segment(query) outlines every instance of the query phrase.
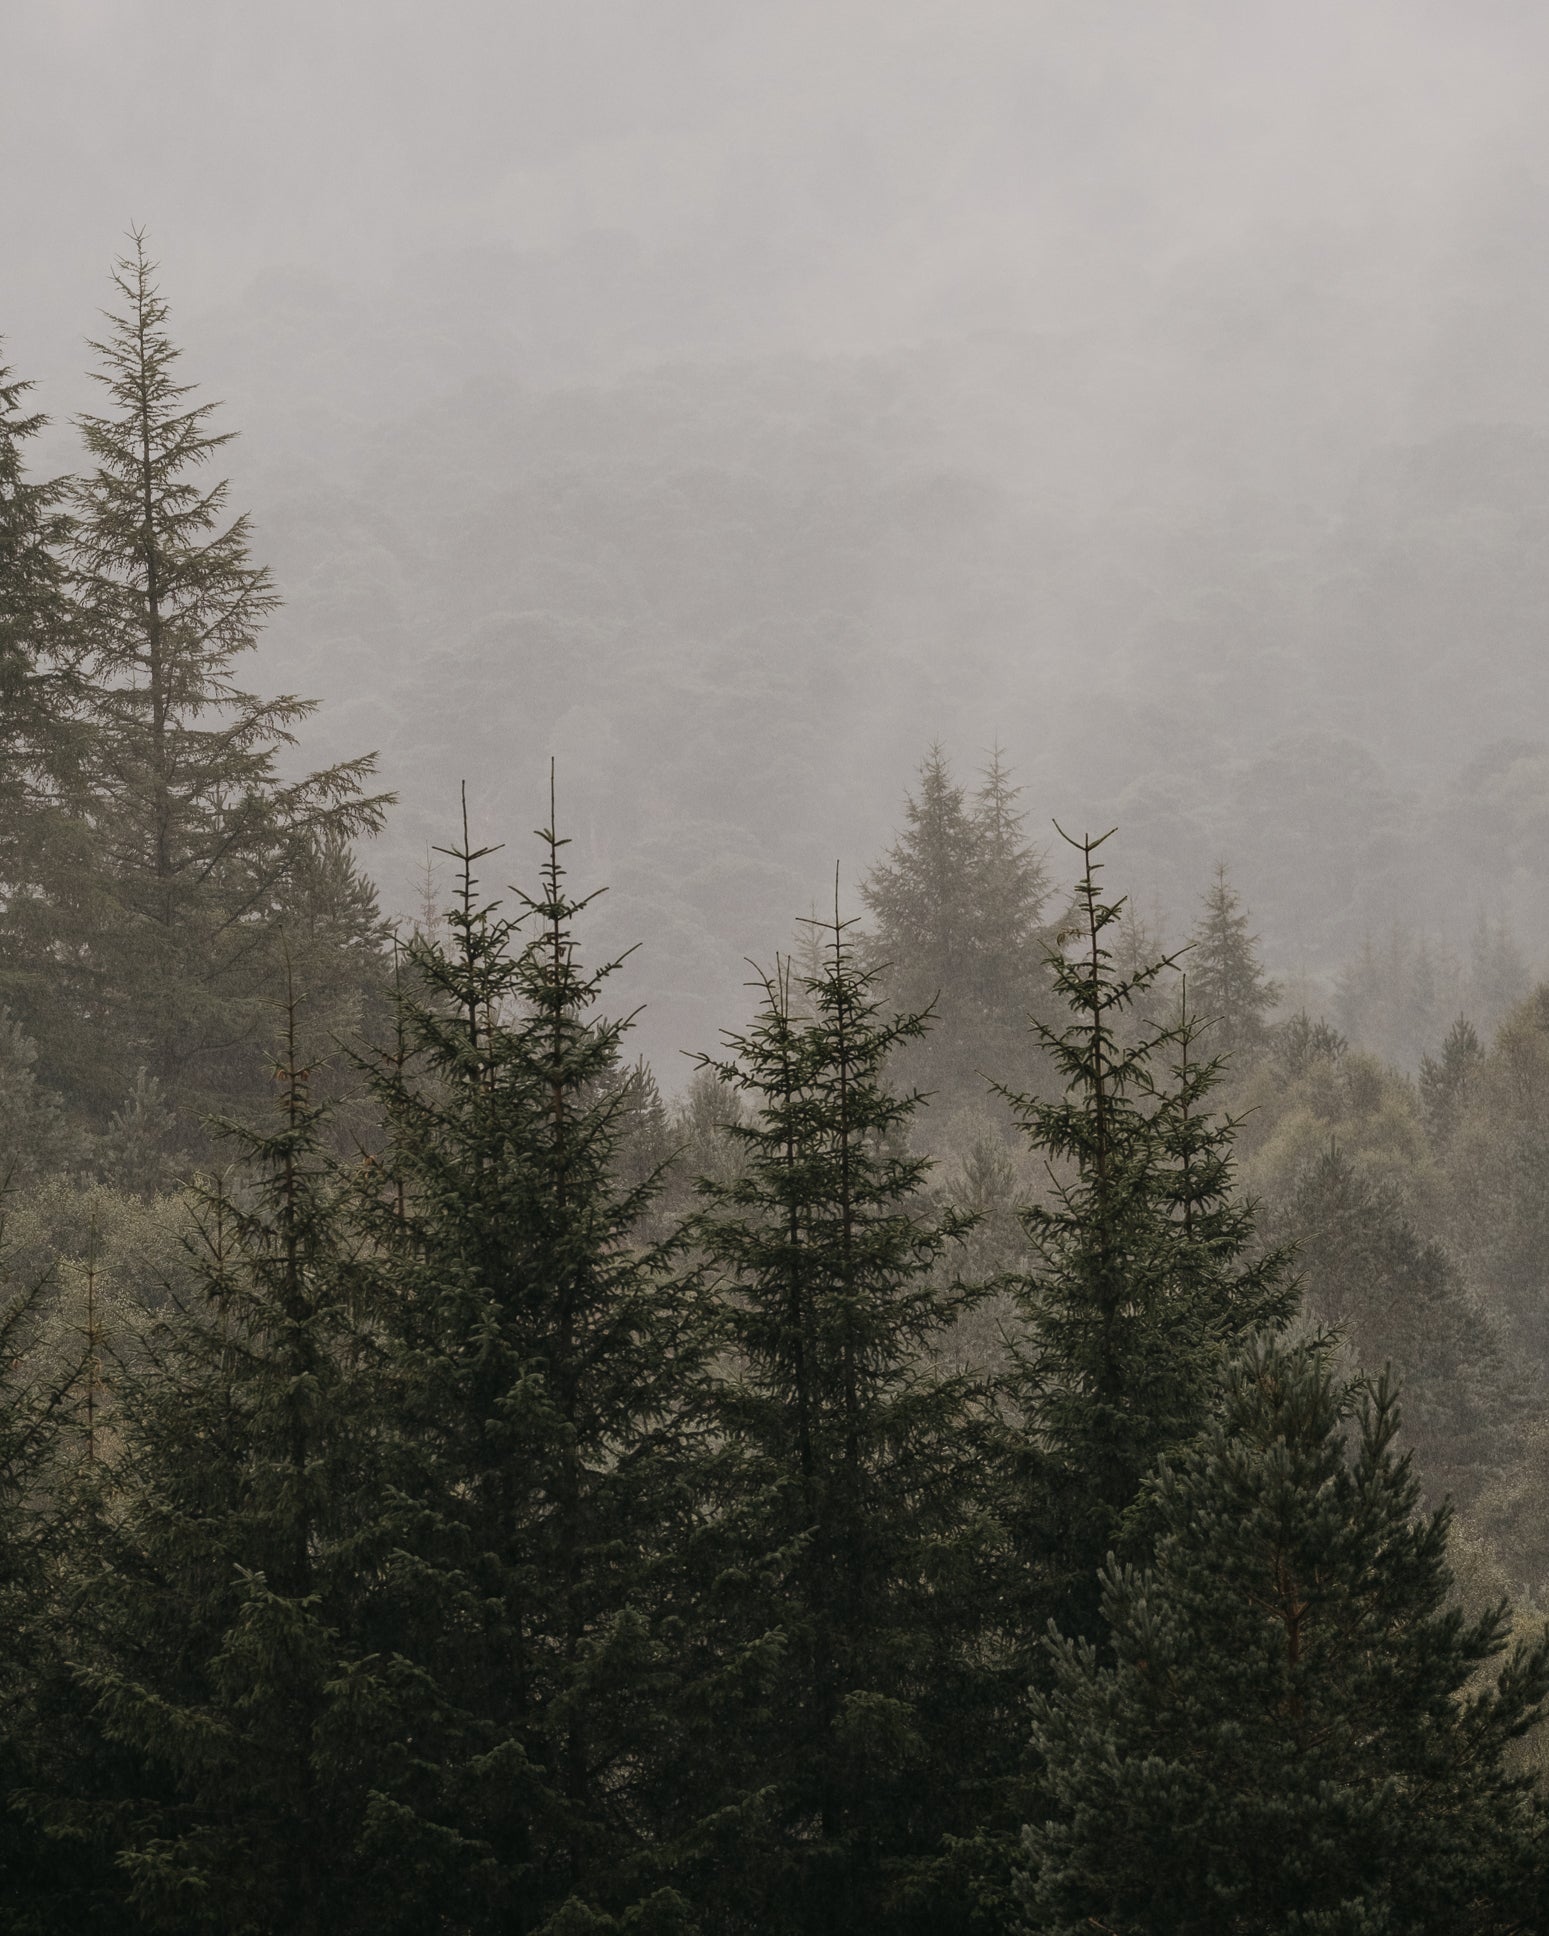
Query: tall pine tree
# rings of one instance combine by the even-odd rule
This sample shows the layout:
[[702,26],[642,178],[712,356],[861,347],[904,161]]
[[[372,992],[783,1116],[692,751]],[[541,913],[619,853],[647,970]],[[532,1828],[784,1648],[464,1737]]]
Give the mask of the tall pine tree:
[[53,933],[32,966],[40,979],[24,1013],[43,1050],[45,1066],[99,1122],[126,1096],[142,1066],[180,1111],[214,1108],[251,1086],[258,1045],[283,979],[278,941],[299,877],[320,844],[374,829],[385,803],[362,793],[373,761],[358,758],[296,780],[281,777],[279,758],[311,704],[288,696],[263,700],[239,685],[236,666],[276,601],[267,572],[251,559],[247,518],[228,514],[228,485],[205,474],[231,435],[212,428],[213,409],[175,379],[178,355],[140,234],[112,278],[121,305],[96,349],[107,407],[78,424],[93,468],[74,486],[71,560],[87,677],[90,849],[71,903],[51,909]]
[[446,1737],[424,1756],[424,1791],[397,1803],[396,1843],[437,1878],[429,1903],[457,1929],[579,1936],[618,1929],[670,1932],[691,1926],[677,1888],[683,1818],[682,1553],[692,1540],[709,1332],[703,1301],[669,1246],[637,1246],[655,1183],[619,1180],[630,1098],[618,1055],[626,1025],[594,1013],[606,975],[581,963],[558,834],[545,829],[542,884],[513,922],[480,897],[474,869],[493,849],[457,848],[461,892],[440,936],[410,944],[395,1045],[366,1069],[385,1122],[375,1225],[396,1295],[386,1324],[415,1465],[406,1486],[417,1521],[409,1545],[420,1586],[412,1646],[449,1718]]
[[1209,1031],[1208,1042],[1211,1056],[1244,1059],[1267,1046],[1268,1016],[1280,999],[1280,987],[1265,976],[1257,951],[1257,937],[1249,932],[1248,918],[1222,864],[1218,866],[1188,951],[1187,965],[1191,995],[1200,1020]]
[[907,1153],[906,1130],[920,1098],[890,1089],[885,1069],[898,1047],[920,1039],[923,1018],[887,1012],[838,915],[823,931],[820,967],[793,989],[788,966],[763,981],[764,1002],[749,1032],[728,1037],[729,1056],[707,1065],[746,1108],[729,1128],[745,1159],[732,1178],[705,1186],[710,1204],[695,1233],[723,1285],[736,1359],[721,1396],[725,1429],[739,1457],[729,1523],[740,1544],[749,1640],[772,1625],[784,1643],[736,1727],[744,1758],[743,1788],[766,1790],[767,1827],[736,1855],[739,1888],[752,1881],[758,1914],[724,1927],[817,1931],[953,1928],[960,1905],[932,1895],[926,1876],[944,1829],[968,1830],[987,1685],[975,1651],[986,1422],[972,1383],[938,1355],[948,1326],[976,1293],[942,1277],[944,1257],[962,1222],[933,1213],[921,1192],[928,1165]]
[[207,1187],[190,1238],[189,1277],[146,1315],[136,1350],[121,1356],[104,1461],[102,1522],[74,1581],[74,1653],[104,1747],[116,1760],[116,1784],[105,1796],[89,1778],[66,1816],[110,1836],[137,1927],[264,1936],[438,1927],[403,1915],[405,1889],[388,1798],[401,1792],[434,1738],[439,1717],[419,1666],[399,1650],[403,1519],[391,1391],[375,1335],[377,1282],[298,1050],[293,1003],[275,1123],[238,1131],[238,1172]]
[[33,481],[25,472],[25,446],[48,421],[25,407],[30,386],[0,364],[0,993],[15,1007],[48,999],[52,975],[42,960],[36,919],[47,903],[74,895],[81,843],[78,790],[81,751],[79,656],[81,640],[66,565],[71,529],[63,481]]
[[1015,1071],[1020,1079],[1028,1076],[1028,1016],[1046,1008],[1045,937],[1041,918],[1050,891],[1042,857],[1028,842],[1016,787],[997,749],[972,797],[955,782],[939,745],[922,764],[917,790],[905,798],[905,827],[886,857],[869,874],[861,890],[875,933],[875,957],[884,967],[890,997],[905,1011],[933,1010],[935,1025],[926,1039],[904,1055],[905,1070],[949,1106],[982,1100],[988,1074]]
[[1177,1023],[1132,1028],[1132,1013],[1176,964],[1162,957],[1121,972],[1113,951],[1124,905],[1099,898],[1097,853],[1106,837],[1073,842],[1083,858],[1074,914],[1051,965],[1070,1017],[1061,1028],[1038,1024],[1044,1045],[1066,1084],[1059,1098],[1010,1097],[1028,1142],[1050,1167],[1052,1195],[1025,1213],[1036,1261],[1020,1292],[1027,1331],[1012,1387],[1025,1424],[1023,1465],[1009,1496],[1030,1557],[1030,1608],[1074,1633],[1091,1634],[1097,1624],[1097,1574],[1111,1549],[1127,1547],[1126,1525],[1151,1465],[1201,1430],[1208,1414],[1216,1352],[1289,1313],[1284,1255],[1255,1256],[1252,1209],[1233,1200],[1230,1123],[1214,1118],[1208,1103],[1220,1066],[1196,1055],[1197,1026],[1185,1008]]

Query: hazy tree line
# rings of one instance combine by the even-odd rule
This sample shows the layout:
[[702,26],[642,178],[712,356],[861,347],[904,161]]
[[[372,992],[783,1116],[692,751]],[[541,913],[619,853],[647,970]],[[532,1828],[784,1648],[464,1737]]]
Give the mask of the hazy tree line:
[[606,1011],[608,967],[587,962],[552,806],[525,889],[463,823],[450,908],[394,941],[351,851],[385,811],[366,759],[297,778],[290,749],[306,703],[245,693],[237,669],[274,594],[207,467],[223,435],[177,379],[166,314],[141,250],[121,266],[80,479],[32,481],[26,385],[0,374],[1,1105],[8,1175],[0,1382],[0,1896],[16,1930],[532,1932],[1527,1931],[1545,1922],[1549,1852],[1536,1729],[1549,1691],[1549,1644],[1525,1617],[1549,1586],[1543,1275],[1549,1255],[1549,991],[1440,1029],[1411,1078],[1282,999],[1224,870],[1171,955],[1102,887],[1103,841],[1038,851],[1002,757],[965,785],[934,751],[864,892],[865,922],[814,917],[760,978],[751,1015],[671,1102]]

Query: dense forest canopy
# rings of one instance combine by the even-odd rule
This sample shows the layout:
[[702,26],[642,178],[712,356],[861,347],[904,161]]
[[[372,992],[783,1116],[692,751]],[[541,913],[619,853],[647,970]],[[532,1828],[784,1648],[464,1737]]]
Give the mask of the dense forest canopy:
[[[1508,9],[1167,6],[1120,23],[1105,9],[883,6],[513,8],[108,6],[21,1],[0,26],[0,163],[47,138],[57,165],[0,225],[0,809],[0,1922],[29,1936],[852,1936],[1522,1936],[1549,1926],[1549,780],[1540,527],[1549,489],[1540,25]],[[111,195],[148,198],[99,286],[43,272],[99,224]]]
[[0,1372],[0,1770],[8,1826],[0,1882],[18,1929],[493,1932],[1195,1929],[1529,1930],[1549,1906],[1549,1809],[1541,1795],[1549,1636],[1531,1617],[1549,1582],[1543,1491],[1549,1003],[1508,933],[1484,925],[1465,967],[1396,934],[1341,974],[1331,1021],[1269,976],[1244,899],[1221,861],[1173,951],[1104,879],[1115,834],[1035,840],[1023,789],[998,746],[968,775],[931,746],[849,916],[842,889],[754,974],[752,1007],[672,1094],[611,1002],[622,968],[558,813],[558,761],[527,885],[491,886],[521,855],[482,840],[475,787],[412,921],[384,921],[356,850],[391,810],[368,752],[307,771],[308,699],[255,693],[244,675],[277,596],[218,467],[231,435],[179,370],[180,350],[142,233],[116,265],[79,475],[36,477],[30,384],[0,370],[0,612],[7,746],[0,945],[6,1157]]

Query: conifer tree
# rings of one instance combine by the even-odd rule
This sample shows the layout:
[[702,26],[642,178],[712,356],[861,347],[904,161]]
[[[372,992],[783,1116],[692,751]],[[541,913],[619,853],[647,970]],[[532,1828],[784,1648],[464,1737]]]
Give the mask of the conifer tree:
[[1528,1403],[1527,1379],[1512,1358],[1498,1318],[1469,1293],[1453,1260],[1438,1242],[1421,1236],[1392,1186],[1366,1178],[1335,1145],[1320,1153],[1300,1178],[1284,1218],[1296,1235],[1307,1309],[1319,1322],[1335,1329],[1359,1362],[1391,1361],[1404,1378],[1406,1433],[1432,1498],[1450,1495],[1465,1507],[1498,1464]]
[[982,1097],[987,1071],[1018,1068],[1027,1061],[1027,1017],[1046,1001],[1042,913],[1050,891],[1042,858],[1026,839],[1025,817],[1017,806],[1018,790],[997,749],[972,799],[952,778],[943,750],[935,746],[921,768],[918,791],[906,797],[904,831],[861,888],[875,929],[875,958],[884,965],[890,997],[907,1011],[933,1011],[935,1027],[903,1060],[908,1072],[953,1103]]
[[1214,1030],[1196,1014],[1191,974],[1180,975],[1175,1019],[1157,1045],[1160,1070],[1151,1081],[1162,1198],[1170,1204],[1175,1265],[1199,1340],[1209,1350],[1233,1345],[1261,1327],[1280,1325],[1292,1315],[1296,1303],[1291,1247],[1267,1245],[1259,1240],[1259,1204],[1237,1190],[1235,1142],[1241,1121],[1220,1111],[1215,1100],[1224,1075],[1224,1056],[1214,1048]]
[[[0,864],[5,928],[26,932],[28,914],[44,894],[57,897],[70,891],[69,870],[80,845],[74,785],[80,756],[77,666],[80,638],[65,565],[72,523],[65,508],[66,483],[30,481],[24,465],[25,444],[43,428],[47,418],[24,407],[29,385],[0,363]],[[37,969],[26,946],[14,946],[0,962],[4,989],[13,1000],[19,983],[37,984]]]
[[953,780],[940,745],[933,746],[921,767],[917,790],[905,797],[905,826],[887,855],[870,873],[860,891],[875,928],[879,958],[888,964],[890,993],[903,1010],[924,1012],[940,999],[954,1012],[970,990],[973,946],[972,877],[976,841],[973,816],[963,788]]
[[394,1520],[393,1424],[372,1330],[371,1277],[361,1254],[347,1181],[336,1174],[298,1050],[292,1004],[276,1125],[238,1130],[242,1177],[208,1185],[190,1241],[190,1280],[148,1317],[139,1352],[120,1363],[100,1530],[77,1585],[76,1668],[91,1697],[96,1728],[121,1765],[117,1793],[77,1796],[75,1815],[107,1819],[137,1927],[259,1936],[437,1927],[406,1920],[382,1809],[436,1735],[421,1673],[395,1649],[394,1566],[406,1529]]
[[931,1354],[975,1292],[941,1280],[940,1265],[963,1220],[931,1213],[921,1194],[928,1164],[907,1154],[905,1132],[920,1098],[890,1091],[884,1069],[899,1046],[919,1040],[923,1018],[886,1012],[838,914],[825,928],[821,970],[794,989],[787,964],[763,980],[763,1004],[749,1032],[728,1037],[728,1056],[707,1065],[746,1108],[730,1130],[745,1155],[741,1173],[705,1187],[709,1205],[695,1235],[723,1281],[736,1360],[721,1397],[726,1431],[740,1458],[730,1519],[742,1546],[749,1637],[773,1624],[784,1643],[741,1724],[746,1787],[767,1788],[768,1841],[748,1840],[736,1860],[739,1878],[754,1878],[760,1930],[953,1928],[960,1905],[933,1898],[924,1875],[943,1830],[972,1826],[967,1798],[979,1760],[987,1688],[973,1653],[982,1597],[972,1570],[984,1519],[977,1472],[985,1452],[985,1426],[972,1383]]
[[45,1065],[99,1122],[125,1097],[142,1065],[180,1111],[214,1107],[249,1083],[248,1067],[282,980],[276,937],[288,911],[296,875],[322,842],[374,829],[384,802],[362,794],[373,761],[358,758],[296,780],[282,779],[276,761],[311,704],[288,696],[262,700],[241,688],[236,665],[276,601],[267,572],[250,557],[248,520],[227,513],[228,485],[204,474],[229,438],[174,374],[178,355],[140,234],[113,274],[121,306],[96,349],[107,406],[78,425],[94,468],[74,486],[71,561],[87,672],[90,848],[69,904],[51,909],[52,934],[32,937],[25,1021],[43,1046]]
[[[1126,1525],[1150,1466],[1201,1429],[1208,1413],[1216,1352],[1289,1313],[1285,1255],[1253,1256],[1253,1208],[1233,1199],[1232,1123],[1214,1118],[1208,1104],[1220,1065],[1196,1057],[1198,1027],[1185,1007],[1177,1024],[1133,1031],[1128,1018],[1175,964],[1163,957],[1120,973],[1111,951],[1123,904],[1099,899],[1097,852],[1106,837],[1076,842],[1083,864],[1071,926],[1060,937],[1069,950],[1050,962],[1070,1019],[1059,1029],[1040,1024],[1044,1045],[1066,1083],[1060,1098],[1010,1097],[1024,1132],[1055,1178],[1052,1198],[1025,1213],[1036,1261],[1020,1292],[1028,1331],[1013,1384],[1026,1427],[1026,1466],[1011,1493],[1043,1613],[1079,1635],[1096,1630],[1098,1570],[1112,1548],[1126,1549]],[[1043,1624],[1024,1609],[1024,1633]]]
[[619,1178],[629,1086],[619,1080],[619,1046],[627,1025],[593,1014],[608,970],[588,971],[579,958],[559,835],[545,829],[542,885],[511,921],[479,896],[475,869],[494,849],[455,848],[460,894],[440,936],[409,945],[396,1046],[367,1069],[386,1124],[376,1220],[396,1296],[387,1324],[415,1465],[407,1485],[417,1524],[409,1544],[421,1584],[413,1648],[451,1721],[445,1741],[427,1756],[424,1793],[396,1804],[396,1844],[449,1878],[434,1897],[451,1928],[569,1935],[688,1930],[688,1910],[675,1886],[684,1821],[676,1738],[682,1715],[682,1553],[691,1541],[708,1329],[701,1298],[667,1246],[637,1246],[654,1185]]
[[1023,1929],[1041,1936],[1144,1930],[1156,1936],[1258,1936],[1265,1930],[1409,1936],[1526,1932],[1542,1926],[1544,1823],[1529,1777],[1508,1773],[1504,1751],[1537,1717],[1549,1692],[1549,1637],[1520,1645],[1482,1688],[1474,1676],[1503,1650],[1508,1623],[1502,1606],[1469,1623],[1449,1600],[1446,1512],[1417,1519],[1418,1485],[1394,1446],[1399,1414],[1389,1385],[1337,1387],[1319,1345],[1257,1343],[1230,1369],[1221,1417],[1198,1447],[1180,1453],[1150,1483],[1162,1530],[1153,1571],[1111,1565],[1102,1583],[1111,1665],[1086,1641],[1053,1642],[1054,1686],[1035,1702],[1034,1746],[1042,1771],[1037,1811],[1024,1836]]
[[1268,1032],[1267,1017],[1280,999],[1280,987],[1265,976],[1257,952],[1257,937],[1249,933],[1248,919],[1221,863],[1217,870],[1191,943],[1187,964],[1192,998],[1201,1021],[1210,1029],[1210,1055],[1242,1058],[1264,1048]]
[[1301,1080],[1320,1064],[1332,1067],[1340,1064],[1349,1047],[1348,1041],[1323,1017],[1315,1021],[1304,1008],[1289,1017],[1274,1030],[1274,1051],[1277,1063],[1291,1081]]
[[1465,1016],[1459,1015],[1451,1026],[1436,1059],[1427,1054],[1422,1058],[1419,1077],[1420,1097],[1429,1133],[1438,1150],[1446,1148],[1484,1064],[1484,1052],[1477,1033]]
[[1026,1067],[1032,1046],[1035,1077],[1047,1075],[1028,1021],[1035,1016],[1050,1019],[1045,912],[1052,889],[1044,856],[1026,838],[1026,815],[1018,805],[1019,794],[998,747],[993,749],[972,803],[975,845],[971,882],[973,892],[974,1008],[981,1045],[981,1071],[1003,1078]]
[[[47,1813],[61,1774],[55,1694],[61,1674],[58,1641],[60,1585],[73,1531],[65,1482],[74,1396],[81,1380],[84,1351],[61,1327],[52,1272],[18,1279],[8,1268],[0,1289],[0,1825],[0,1892],[8,1925],[23,1936],[66,1928],[102,1908],[91,1885],[102,1879],[80,1849],[47,1834]],[[9,1263],[5,1226],[0,1222],[0,1258]]]

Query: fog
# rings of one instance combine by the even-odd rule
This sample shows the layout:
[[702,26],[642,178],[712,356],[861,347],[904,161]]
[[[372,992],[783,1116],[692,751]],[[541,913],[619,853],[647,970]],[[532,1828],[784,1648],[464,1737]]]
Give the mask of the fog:
[[252,677],[323,701],[301,753],[310,763],[375,747],[401,805],[367,859],[391,908],[414,911],[426,849],[450,835],[463,779],[479,832],[524,871],[553,756],[579,884],[610,884],[596,945],[644,944],[624,977],[659,1065],[740,1017],[744,954],[768,958],[840,866],[851,889],[886,842],[925,746],[939,738],[965,777],[998,740],[1036,825],[1119,823],[1116,870],[1165,933],[1183,929],[1218,858],[1229,863],[1276,969],[1316,989],[1396,924],[1463,951],[1481,916],[1507,920],[1535,958],[1549,952],[1549,660],[1542,637],[1549,564],[1549,22],[1530,4],[861,4],[458,4],[9,0],[0,20],[0,334],[54,419],[44,458],[67,468],[106,271],[129,223],[147,226],[191,382],[225,401],[232,483],[285,598]]

